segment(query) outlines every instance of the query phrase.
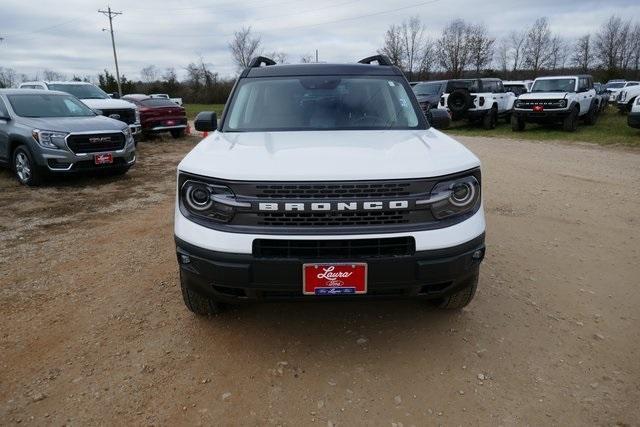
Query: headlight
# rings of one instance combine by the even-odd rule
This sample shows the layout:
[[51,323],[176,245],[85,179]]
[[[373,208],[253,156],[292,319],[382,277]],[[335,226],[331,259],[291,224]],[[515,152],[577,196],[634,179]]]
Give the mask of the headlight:
[[626,98],[626,93],[627,92],[623,91],[620,93],[619,100],[624,101]]
[[516,100],[515,103],[515,108],[521,108],[523,104],[524,103],[520,100]]
[[561,100],[560,100],[559,104],[560,108],[566,108],[567,106],[567,100],[565,99]]
[[637,105],[640,105],[640,96],[638,96],[636,102]]
[[135,111],[135,123],[139,123],[141,122],[139,109],[136,106]]
[[128,126],[124,128],[123,127],[122,131],[124,134],[126,139],[129,140],[134,137],[133,136],[133,135],[130,128]]
[[477,179],[473,176],[468,176],[462,178],[438,183],[433,189],[431,193],[431,200],[438,200],[431,204],[431,209],[433,214],[436,219],[444,219],[452,216],[466,213],[475,209],[479,202],[480,198],[480,185]]
[[37,143],[43,147],[48,148],[59,149],[65,147],[65,139],[68,133],[59,132],[51,131],[45,131],[34,129],[32,132],[32,136]]
[[233,192],[229,187],[210,183],[189,178],[185,179],[180,188],[180,203],[181,211],[187,216],[224,223],[231,220],[236,210],[240,208],[250,208],[251,204],[247,202],[238,202]]

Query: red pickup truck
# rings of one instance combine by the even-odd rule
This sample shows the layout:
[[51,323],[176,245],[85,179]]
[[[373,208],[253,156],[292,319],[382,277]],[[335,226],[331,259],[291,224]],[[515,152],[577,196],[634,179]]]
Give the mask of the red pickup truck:
[[138,107],[140,114],[140,119],[143,133],[151,133],[170,132],[173,138],[179,138],[184,135],[187,124],[185,109],[170,100],[161,98],[152,98],[147,95],[139,95],[126,95],[122,98],[133,103]]

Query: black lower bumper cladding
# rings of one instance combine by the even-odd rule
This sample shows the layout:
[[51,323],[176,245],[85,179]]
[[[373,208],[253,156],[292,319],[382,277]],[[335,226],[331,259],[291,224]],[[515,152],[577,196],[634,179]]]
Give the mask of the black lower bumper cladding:
[[[466,286],[478,277],[479,267],[485,253],[484,234],[468,242],[451,248],[415,252],[411,255],[328,259],[300,258],[264,258],[248,254],[234,254],[212,251],[196,247],[176,237],[176,249],[183,284],[193,291],[222,301],[235,302],[258,300],[314,300],[332,298],[346,299],[407,297],[438,298],[447,296]],[[317,262],[357,262],[368,263],[368,290],[366,295],[348,296],[305,296],[302,292],[303,264]]]

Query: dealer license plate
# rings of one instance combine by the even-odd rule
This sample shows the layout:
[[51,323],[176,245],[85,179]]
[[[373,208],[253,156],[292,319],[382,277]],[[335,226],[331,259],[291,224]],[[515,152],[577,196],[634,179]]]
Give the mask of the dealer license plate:
[[112,164],[113,162],[113,155],[110,153],[104,153],[100,154],[96,154],[94,157],[94,161],[96,165],[105,164]]
[[367,263],[311,263],[303,265],[303,293],[306,295],[342,295],[367,294]]

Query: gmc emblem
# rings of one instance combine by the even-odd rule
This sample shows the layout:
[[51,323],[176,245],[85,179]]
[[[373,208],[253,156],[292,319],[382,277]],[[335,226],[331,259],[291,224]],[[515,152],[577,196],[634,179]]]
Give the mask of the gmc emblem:
[[91,137],[93,138],[89,138],[89,142],[92,143],[104,143],[111,142],[111,137]]
[[273,202],[258,202],[258,211],[346,211],[369,210],[381,210],[386,208],[391,209],[409,209],[409,201],[405,200],[399,200],[397,201],[386,201],[342,202],[316,202],[312,203],[296,202],[277,203]]

